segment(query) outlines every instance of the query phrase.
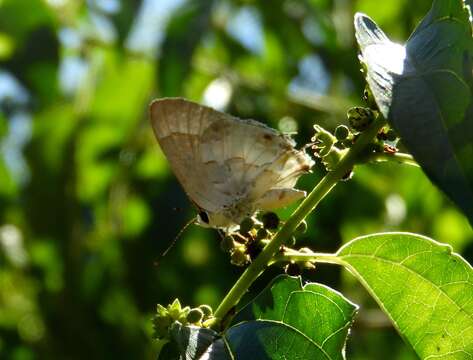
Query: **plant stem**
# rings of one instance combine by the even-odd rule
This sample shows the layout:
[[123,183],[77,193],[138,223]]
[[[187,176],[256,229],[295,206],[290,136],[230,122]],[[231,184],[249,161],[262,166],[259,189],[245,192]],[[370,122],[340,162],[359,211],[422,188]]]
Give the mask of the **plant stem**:
[[380,130],[385,124],[385,120],[380,116],[377,120],[372,123],[370,127],[361,134],[355,143],[332,170],[325,175],[312,191],[304,200],[266,246],[256,259],[250,264],[224,298],[215,312],[215,317],[221,319],[236,305],[251,285],[270,263],[273,257],[280,248],[290,237],[299,224],[308,214],[312,212],[319,203],[330,191],[334,186],[350,172],[357,163],[360,156],[365,149],[372,141]]
[[341,265],[346,265],[336,254],[324,253],[318,253],[314,252],[304,253],[296,251],[290,251],[290,252],[278,255],[272,258],[272,263],[283,262],[288,262],[292,261],[297,262],[305,262],[307,261],[319,263],[325,263]]
[[400,163],[417,167],[419,167],[418,163],[416,162],[412,156],[412,155],[404,153],[374,153],[369,156],[368,161],[375,162],[380,162],[391,161]]

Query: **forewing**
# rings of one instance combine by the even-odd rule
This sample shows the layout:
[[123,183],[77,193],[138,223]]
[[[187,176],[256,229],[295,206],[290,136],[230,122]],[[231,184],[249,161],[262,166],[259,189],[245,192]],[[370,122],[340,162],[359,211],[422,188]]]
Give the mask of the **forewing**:
[[202,140],[202,133],[214,123],[220,121],[221,114],[209,108],[178,98],[166,98],[153,101],[150,107],[150,117],[153,130],[162,150],[166,156],[174,173],[190,198],[197,206],[207,211],[214,212],[219,210],[222,206],[231,203],[232,199],[216,188],[209,176],[209,173],[218,178],[223,178],[225,169],[203,163],[200,145]]

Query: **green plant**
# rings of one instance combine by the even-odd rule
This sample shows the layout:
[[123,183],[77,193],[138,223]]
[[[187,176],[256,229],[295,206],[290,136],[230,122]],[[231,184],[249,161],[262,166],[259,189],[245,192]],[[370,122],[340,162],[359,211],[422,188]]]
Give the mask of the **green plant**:
[[[448,246],[420,235],[409,233],[381,233],[356,238],[333,254],[321,253],[306,248],[298,249],[291,239],[306,218],[338,183],[350,177],[356,167],[372,161],[395,161],[410,165],[417,165],[409,154],[400,153],[395,146],[398,133],[406,147],[433,182],[450,197],[473,223],[473,46],[471,14],[462,0],[435,0],[430,11],[404,46],[391,43],[374,22],[365,15],[357,14],[355,18],[356,35],[362,54],[362,63],[368,84],[371,107],[350,109],[347,116],[352,129],[338,127],[333,135],[319,126],[315,125],[314,148],[328,172],[282,225],[254,229],[254,223],[243,223],[245,235],[254,232],[253,237],[262,244],[261,251],[252,257],[243,243],[232,249],[233,239],[225,237],[225,250],[245,257],[245,261],[233,261],[238,265],[245,265],[251,257],[251,262],[214,312],[208,312],[206,322],[197,310],[199,327],[178,319],[185,315],[177,314],[171,322],[163,306],[154,323],[160,325],[157,337],[165,344],[159,358],[263,359],[267,358],[308,359],[343,359],[347,335],[357,312],[357,306],[336,291],[320,284],[310,283],[303,285],[300,278],[282,275],[274,279],[261,294],[244,306],[239,301],[254,281],[269,265],[297,266],[301,269],[314,267],[319,263],[337,264],[349,270],[362,284],[392,321],[399,332],[421,358],[466,359],[473,356],[473,268]],[[163,315],[167,322],[167,332],[161,327]]]

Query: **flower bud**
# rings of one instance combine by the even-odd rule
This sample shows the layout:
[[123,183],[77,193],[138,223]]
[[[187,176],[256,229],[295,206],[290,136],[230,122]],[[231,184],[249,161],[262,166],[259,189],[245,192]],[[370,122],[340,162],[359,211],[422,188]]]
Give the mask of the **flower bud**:
[[182,308],[179,300],[175,299],[173,302],[166,307],[158,304],[157,306],[156,313],[153,318],[154,337],[158,339],[165,339],[169,337],[169,329],[174,322],[177,321],[184,325],[187,324],[187,317],[190,311],[191,311],[189,307]]
[[278,216],[276,213],[272,212],[267,212],[263,214],[261,219],[263,224],[264,229],[277,229],[279,225],[280,221]]
[[203,304],[204,305],[200,305],[199,308],[204,314],[204,317],[207,318],[211,317],[213,315],[213,311],[211,307],[209,305]]
[[350,126],[353,129],[360,132],[366,130],[373,121],[375,116],[373,111],[369,108],[357,107],[353,107],[348,110],[347,115]]
[[186,318],[189,323],[193,324],[197,324],[201,322],[204,317],[204,312],[199,308],[194,308],[189,311]]
[[240,224],[240,233],[244,234],[250,232],[253,228],[255,224],[255,221],[251,217],[247,217],[243,219],[243,220]]
[[239,266],[243,266],[249,263],[251,259],[250,260],[250,256],[246,253],[246,247],[244,246],[240,246],[235,248],[231,254],[231,263],[234,265]]
[[265,228],[259,228],[256,235],[256,240],[260,240],[267,239],[270,235],[269,231]]
[[335,128],[334,134],[337,139],[339,141],[347,139],[350,133],[349,129],[348,127],[344,125],[341,125]]
[[169,314],[172,318],[177,320],[181,315],[183,311],[185,308],[183,309],[180,303],[179,299],[176,298],[169,306],[168,304],[167,310]]

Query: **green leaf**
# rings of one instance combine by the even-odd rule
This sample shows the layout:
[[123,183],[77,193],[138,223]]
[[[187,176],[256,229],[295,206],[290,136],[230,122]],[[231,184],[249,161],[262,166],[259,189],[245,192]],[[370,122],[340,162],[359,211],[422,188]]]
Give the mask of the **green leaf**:
[[388,233],[371,235],[355,239],[340,249],[337,255],[339,259],[361,282],[391,319],[395,326],[422,359],[432,358],[451,359],[472,359],[473,352],[473,268],[447,245],[441,244],[423,236],[406,233]]
[[[219,336],[212,330],[186,326],[175,323],[171,327],[172,343],[166,348],[179,352],[182,359],[207,358],[216,360],[239,359],[345,359],[344,352],[347,335],[358,308],[339,293],[323,285],[312,283],[302,286],[300,278],[283,275],[276,278],[250,303],[243,308],[233,319],[232,326]],[[159,359],[168,359],[163,354]]]
[[165,344],[158,356],[158,360],[191,360],[204,358],[216,360],[231,360],[224,343],[216,332],[210,329],[193,326],[185,326],[176,321],[172,325],[170,329],[170,333],[172,341]]
[[411,36],[404,47],[390,41],[377,25],[367,16],[360,14],[355,15],[356,36],[362,53],[362,59],[367,69],[367,81],[381,112],[401,135],[403,142],[432,181],[460,207],[473,225],[473,132],[473,45],[472,30],[468,12],[463,0],[435,0],[430,11]]
[[236,314],[232,322],[234,324],[244,321],[262,319],[280,320],[284,311],[287,300],[293,292],[300,291],[302,290],[302,285],[300,279],[296,277],[278,276],[251,302]]
[[313,283],[302,286],[299,278],[284,276],[279,276],[253,301],[242,309],[233,320],[234,324],[240,323],[229,329],[225,336],[232,351],[242,358],[253,352],[260,354],[274,354],[280,356],[291,353],[293,357],[297,358],[296,354],[302,358],[331,359],[343,359],[345,344],[349,328],[358,308],[337,292],[323,285]]
[[230,347],[235,358],[240,359],[283,359],[287,358],[294,359],[335,359],[317,344],[296,329],[281,322],[265,320],[258,320],[239,324],[229,329],[226,335],[226,339]]

